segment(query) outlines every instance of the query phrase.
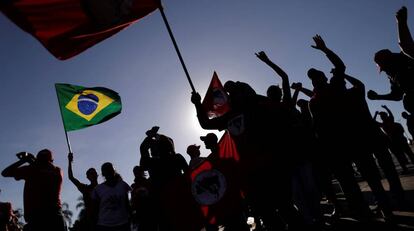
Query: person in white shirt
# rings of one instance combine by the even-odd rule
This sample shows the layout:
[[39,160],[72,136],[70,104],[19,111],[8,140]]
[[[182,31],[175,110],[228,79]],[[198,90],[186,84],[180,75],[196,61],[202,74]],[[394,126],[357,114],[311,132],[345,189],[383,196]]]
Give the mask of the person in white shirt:
[[130,214],[129,195],[128,195],[131,190],[130,186],[122,180],[122,178],[115,170],[112,164],[106,161],[101,168],[102,174],[105,178],[105,182],[101,183],[95,188],[92,194],[92,198],[94,202],[95,211],[97,212],[98,216],[97,227],[97,231],[130,231],[131,229],[129,220]]

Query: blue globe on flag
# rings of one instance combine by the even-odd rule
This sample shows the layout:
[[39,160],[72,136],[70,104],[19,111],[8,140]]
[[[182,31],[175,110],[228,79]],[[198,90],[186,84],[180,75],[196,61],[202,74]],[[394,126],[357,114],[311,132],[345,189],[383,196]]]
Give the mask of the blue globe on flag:
[[86,115],[90,115],[91,114],[97,109],[98,105],[99,99],[96,95],[92,94],[87,94],[89,95],[80,95],[78,98],[78,100],[77,105],[80,112]]

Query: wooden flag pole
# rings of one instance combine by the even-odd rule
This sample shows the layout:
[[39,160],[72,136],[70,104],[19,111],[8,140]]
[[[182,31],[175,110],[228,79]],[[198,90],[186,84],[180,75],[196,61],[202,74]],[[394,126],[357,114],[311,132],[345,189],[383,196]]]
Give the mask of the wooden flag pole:
[[70,153],[72,153],[72,151],[69,138],[66,130],[64,124],[64,120],[61,109],[60,104],[61,106],[60,98],[59,98],[56,86],[55,84],[56,95],[58,100],[59,108],[59,109],[61,116],[62,122],[65,134],[67,144],[69,152]]
[[193,92],[197,92],[196,91],[191,79],[185,64],[180,52],[177,44],[171,29],[169,25],[168,21],[163,10],[161,3],[160,4],[159,9],[162,16],[164,22],[169,34],[172,41],[175,49],[180,61],[186,75],[188,81],[190,85]]

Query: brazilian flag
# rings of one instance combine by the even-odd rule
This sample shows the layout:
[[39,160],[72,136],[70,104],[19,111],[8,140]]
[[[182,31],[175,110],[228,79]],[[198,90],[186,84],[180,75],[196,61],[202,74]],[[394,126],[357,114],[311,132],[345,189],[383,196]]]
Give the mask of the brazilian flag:
[[56,83],[55,85],[64,127],[66,131],[71,131],[80,129],[101,123],[112,118],[120,113],[122,108],[121,99],[117,92],[107,88],[99,87],[86,88],[86,87],[67,84]]

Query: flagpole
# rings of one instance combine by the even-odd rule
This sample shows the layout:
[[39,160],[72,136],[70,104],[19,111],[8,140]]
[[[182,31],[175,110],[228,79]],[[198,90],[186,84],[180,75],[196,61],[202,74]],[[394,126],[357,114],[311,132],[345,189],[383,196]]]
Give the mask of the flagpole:
[[169,34],[172,41],[175,49],[180,61],[186,75],[188,81],[193,92],[197,92],[196,91],[191,79],[185,64],[180,52],[177,44],[171,29],[170,27],[162,6],[160,2],[160,4],[159,9],[162,16],[164,22]]
[[64,129],[66,139],[68,147],[69,153],[72,153],[72,151],[69,138],[66,130]]
[[61,116],[63,126],[65,134],[67,144],[69,152],[70,153],[72,153],[72,149],[71,147],[69,138],[66,130],[64,126],[64,119],[62,113],[62,111],[60,105],[61,105],[60,98],[59,98],[56,86],[55,84],[55,88],[57,99],[58,99],[59,109]]

